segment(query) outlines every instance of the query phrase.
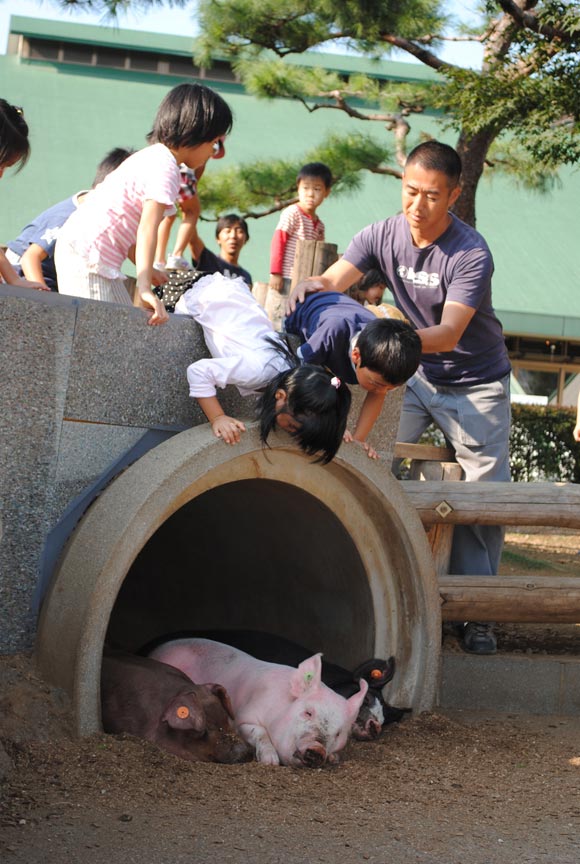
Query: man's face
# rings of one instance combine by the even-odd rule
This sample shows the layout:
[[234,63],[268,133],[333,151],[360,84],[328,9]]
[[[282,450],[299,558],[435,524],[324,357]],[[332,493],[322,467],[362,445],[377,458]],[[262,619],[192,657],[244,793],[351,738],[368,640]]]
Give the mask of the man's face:
[[221,250],[231,256],[237,256],[247,241],[247,236],[242,226],[238,223],[222,228],[219,232],[217,238],[217,243]]
[[460,186],[451,187],[449,178],[442,172],[424,168],[418,162],[405,168],[402,187],[402,208],[414,238],[419,237],[432,242],[446,230],[449,224],[448,211],[456,201],[460,193]]

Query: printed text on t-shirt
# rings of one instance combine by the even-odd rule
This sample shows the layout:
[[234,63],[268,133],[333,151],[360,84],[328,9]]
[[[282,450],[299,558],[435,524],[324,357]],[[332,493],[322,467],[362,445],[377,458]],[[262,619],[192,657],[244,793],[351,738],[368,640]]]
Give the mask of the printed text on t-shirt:
[[397,269],[397,275],[405,281],[413,283],[411,284],[429,287],[437,287],[440,282],[439,274],[435,273],[428,273],[425,271],[417,271],[416,273],[412,267],[407,267],[403,265],[399,265]]

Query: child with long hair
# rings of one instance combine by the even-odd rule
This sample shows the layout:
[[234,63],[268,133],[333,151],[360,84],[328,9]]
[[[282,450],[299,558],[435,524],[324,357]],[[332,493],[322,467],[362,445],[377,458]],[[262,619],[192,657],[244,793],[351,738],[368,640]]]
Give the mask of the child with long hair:
[[152,284],[164,284],[167,275],[153,269],[159,226],[164,216],[175,212],[174,202],[179,194],[181,163],[195,170],[223,147],[223,139],[232,127],[232,112],[220,95],[203,85],[185,83],[173,88],[161,103],[148,139],[151,144],[131,156],[88,196],[82,208],[73,213],[59,235],[55,256],[60,293],[131,305],[120,268],[127,257],[136,264],[136,302],[148,311],[150,325],[161,324],[169,318],[166,309],[151,288]]
[[[0,99],[0,179],[7,168],[18,165],[18,171],[24,166],[30,155],[29,130],[25,120],[22,108],[10,104],[5,99]],[[19,287],[34,288],[38,289],[42,288],[42,284],[20,277],[1,249],[0,250],[0,281]]]
[[191,396],[196,398],[215,434],[229,444],[236,444],[246,427],[242,421],[226,415],[216,395],[217,389],[233,383],[242,396],[261,393],[258,405],[261,441],[266,445],[269,434],[276,427],[284,429],[295,439],[302,450],[325,464],[332,460],[340,445],[345,431],[351,396],[348,387],[328,369],[310,364],[300,365],[241,277],[231,279],[217,273],[202,278],[183,294],[175,308],[175,313],[190,315],[201,325],[212,358],[199,360],[188,366],[187,373]]

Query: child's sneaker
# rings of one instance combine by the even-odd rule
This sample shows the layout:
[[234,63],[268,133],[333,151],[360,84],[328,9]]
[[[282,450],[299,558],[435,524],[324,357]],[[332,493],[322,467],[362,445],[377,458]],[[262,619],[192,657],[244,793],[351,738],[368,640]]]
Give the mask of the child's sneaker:
[[182,256],[169,255],[167,259],[166,269],[183,270],[192,270],[193,268],[191,264]]

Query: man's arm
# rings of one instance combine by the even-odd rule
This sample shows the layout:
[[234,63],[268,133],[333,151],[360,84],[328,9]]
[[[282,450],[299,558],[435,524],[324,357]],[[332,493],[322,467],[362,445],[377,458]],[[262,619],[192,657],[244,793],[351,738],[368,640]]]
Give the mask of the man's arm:
[[333,264],[320,276],[310,277],[302,281],[295,286],[288,299],[287,304],[286,315],[296,310],[296,304],[303,302],[306,294],[321,291],[332,291],[343,292],[362,277],[363,273],[350,263],[342,258]]
[[448,301],[444,304],[440,324],[416,330],[421,340],[423,353],[435,353],[453,351],[475,313],[476,309],[454,301]]

